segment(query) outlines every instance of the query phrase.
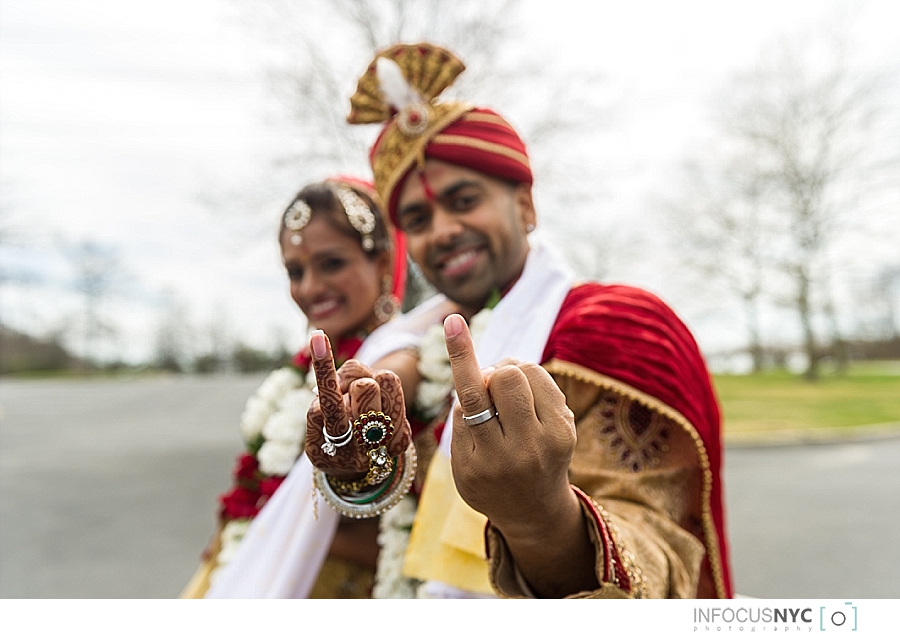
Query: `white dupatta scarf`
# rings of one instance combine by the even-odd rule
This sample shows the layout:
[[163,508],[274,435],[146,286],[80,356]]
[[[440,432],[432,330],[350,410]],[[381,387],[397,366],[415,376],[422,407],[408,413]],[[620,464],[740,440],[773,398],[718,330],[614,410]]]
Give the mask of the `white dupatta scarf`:
[[[304,451],[298,459],[283,482],[250,525],[233,559],[219,572],[204,598],[306,598],[314,585],[336,532],[340,515],[321,500],[314,501],[313,467]],[[384,333],[385,326],[375,331],[358,351],[355,358],[365,364],[371,365],[393,351],[416,346],[421,335],[407,329],[395,327],[396,319]]]
[[[337,529],[339,515],[324,503],[317,504],[318,520],[314,516],[312,466],[304,452],[282,484],[251,524],[233,559],[221,572],[207,593],[205,598],[306,598],[313,587]],[[481,367],[496,363],[507,357],[538,363],[561,306],[574,281],[574,274],[558,255],[545,246],[536,245],[530,250],[522,276],[492,312],[476,353]],[[364,364],[373,365],[388,353],[416,346],[427,328],[445,317],[445,298],[439,294],[408,313],[378,329],[366,339],[355,357]],[[436,581],[427,581],[424,594],[430,597],[470,597],[477,596]],[[447,426],[441,440],[440,450],[449,456],[451,434]]]

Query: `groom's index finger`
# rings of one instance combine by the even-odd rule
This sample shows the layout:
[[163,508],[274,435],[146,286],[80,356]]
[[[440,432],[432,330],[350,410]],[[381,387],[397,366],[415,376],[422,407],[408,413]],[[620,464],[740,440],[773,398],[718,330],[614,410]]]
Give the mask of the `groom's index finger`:
[[326,424],[340,424],[348,419],[343,402],[343,396],[340,389],[329,339],[322,330],[316,330],[311,333],[310,346],[313,369],[315,373],[321,410]]
[[444,330],[446,345],[450,361],[455,387],[463,415],[471,416],[483,411],[491,406],[491,402],[485,386],[483,376],[479,366],[470,332],[463,318],[457,314],[452,314],[444,320]]

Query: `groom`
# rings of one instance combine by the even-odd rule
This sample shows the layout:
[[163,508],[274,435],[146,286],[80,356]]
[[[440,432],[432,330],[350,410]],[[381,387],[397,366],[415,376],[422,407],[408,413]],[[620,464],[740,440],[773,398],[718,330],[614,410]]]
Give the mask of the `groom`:
[[[350,122],[387,121],[370,154],[377,189],[422,273],[458,309],[441,317],[457,400],[439,449],[428,465],[404,568],[404,573],[424,580],[434,596],[469,596],[490,590],[504,597],[731,597],[720,475],[720,414],[704,363],[689,331],[666,305],[649,293],[631,287],[576,283],[565,265],[547,249],[531,247],[528,236],[538,223],[532,196],[532,176],[525,145],[507,121],[493,111],[436,98],[463,68],[450,52],[427,44],[396,46],[380,53],[359,82]],[[371,408],[403,414],[394,397],[396,379],[363,367],[351,379],[335,375],[324,334],[311,340],[321,399],[309,412],[307,451],[317,469],[343,478],[360,459],[346,451],[330,458],[318,450],[325,429],[336,435],[353,417]],[[499,293],[500,299],[476,347],[466,323]],[[420,313],[434,314],[434,301],[386,327],[398,329],[421,321]],[[415,373],[395,357],[382,364],[403,376]],[[389,451],[398,456],[408,435],[399,433]],[[415,377],[403,381],[407,402],[414,399]]]

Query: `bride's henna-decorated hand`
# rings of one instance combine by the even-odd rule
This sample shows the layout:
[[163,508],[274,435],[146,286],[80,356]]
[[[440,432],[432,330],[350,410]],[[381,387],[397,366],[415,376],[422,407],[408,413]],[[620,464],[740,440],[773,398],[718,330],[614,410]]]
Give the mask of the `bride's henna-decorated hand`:
[[344,446],[335,448],[335,456],[328,455],[322,447],[326,440],[323,431],[323,425],[331,437],[338,437],[346,433],[352,421],[368,411],[380,411],[391,418],[393,434],[387,445],[388,453],[395,458],[405,450],[411,439],[411,431],[406,419],[404,400],[400,380],[395,373],[385,370],[375,371],[356,360],[349,360],[336,372],[330,342],[323,332],[315,331],[311,338],[312,365],[318,386],[318,396],[309,408],[307,419],[306,452],[314,466],[325,473],[347,480],[359,478],[368,471],[369,461],[365,447],[357,442],[355,437]]

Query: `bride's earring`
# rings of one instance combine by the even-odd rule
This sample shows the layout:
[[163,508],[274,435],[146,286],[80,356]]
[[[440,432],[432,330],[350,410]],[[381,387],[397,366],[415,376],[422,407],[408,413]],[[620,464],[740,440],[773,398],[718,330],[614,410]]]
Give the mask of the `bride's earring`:
[[376,300],[374,306],[374,313],[380,324],[388,321],[399,312],[400,305],[396,297],[390,291],[392,283],[392,278],[388,275],[383,279],[382,288],[383,292]]

